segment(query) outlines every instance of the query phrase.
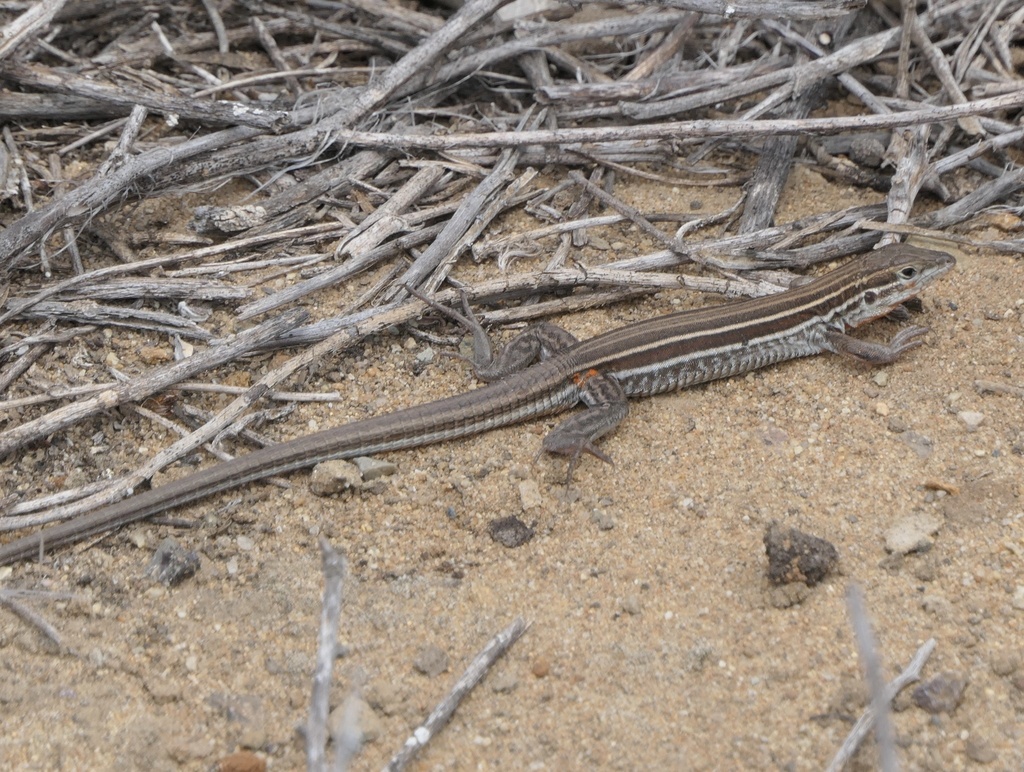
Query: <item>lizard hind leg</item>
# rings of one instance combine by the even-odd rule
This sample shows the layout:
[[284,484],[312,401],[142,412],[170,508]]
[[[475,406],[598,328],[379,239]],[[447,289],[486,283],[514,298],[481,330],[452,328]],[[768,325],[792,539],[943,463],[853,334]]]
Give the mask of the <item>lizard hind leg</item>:
[[[483,381],[492,382],[524,369],[538,360],[543,360],[575,345],[578,341],[571,333],[556,325],[548,323],[533,324],[514,338],[497,353],[493,353],[489,337],[470,307],[466,293],[461,294],[463,310],[461,314],[423,295],[411,287],[407,287],[410,293],[446,317],[460,325],[471,334],[473,342],[473,355],[470,361],[476,377]],[[457,358],[466,360],[460,355],[451,354]]]

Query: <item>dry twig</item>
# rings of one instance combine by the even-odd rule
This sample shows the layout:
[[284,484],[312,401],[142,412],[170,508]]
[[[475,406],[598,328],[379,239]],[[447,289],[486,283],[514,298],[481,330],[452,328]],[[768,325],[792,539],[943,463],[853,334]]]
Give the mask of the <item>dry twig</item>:
[[[853,756],[862,741],[872,729],[876,718],[875,708],[872,706],[867,708],[853,728],[827,768],[827,772],[840,772]],[[883,698],[887,705],[898,693],[907,686],[919,680],[921,672],[928,659],[934,650],[936,643],[935,639],[930,639],[921,646],[905,669],[885,687]]]
[[309,717],[305,729],[307,769],[316,772],[322,772],[327,769],[326,748],[328,738],[327,723],[332,672],[337,650],[337,638],[342,601],[343,583],[346,572],[346,562],[343,556],[336,552],[325,538],[320,538],[320,545],[324,578],[324,591],[322,601],[315,670],[313,675]]
[[419,751],[428,744],[447,723],[461,702],[475,687],[499,658],[518,640],[528,627],[527,623],[521,618],[517,618],[506,628],[497,634],[472,661],[444,699],[438,704],[421,726],[417,727],[398,753],[394,755],[385,768],[388,772],[398,772],[406,767]]

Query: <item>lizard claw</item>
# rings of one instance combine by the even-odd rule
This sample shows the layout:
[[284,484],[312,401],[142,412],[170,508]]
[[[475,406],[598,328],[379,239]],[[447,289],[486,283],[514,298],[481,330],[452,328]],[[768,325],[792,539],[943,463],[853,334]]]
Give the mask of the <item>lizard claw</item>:
[[594,444],[591,440],[582,438],[577,442],[564,445],[556,445],[547,441],[552,435],[548,435],[534,460],[539,459],[541,453],[545,452],[568,456],[569,460],[566,477],[566,486],[570,487],[573,474],[583,454],[587,453],[610,465],[614,465],[613,459]]

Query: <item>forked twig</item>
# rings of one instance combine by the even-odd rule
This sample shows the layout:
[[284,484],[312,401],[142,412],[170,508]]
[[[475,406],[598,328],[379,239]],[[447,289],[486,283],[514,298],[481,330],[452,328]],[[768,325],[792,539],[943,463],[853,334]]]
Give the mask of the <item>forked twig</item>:
[[528,624],[521,618],[517,618],[510,625],[495,636],[473,660],[445,698],[438,704],[421,726],[417,727],[398,753],[394,755],[384,769],[388,772],[397,772],[403,769],[415,756],[447,723],[460,703],[475,687],[494,663],[509,649],[528,628]]
[[857,584],[851,584],[847,593],[847,602],[859,653],[864,666],[871,694],[871,707],[874,717],[874,727],[880,759],[880,767],[883,772],[897,772],[899,765],[896,753],[895,738],[889,708],[890,699],[886,693],[878,650],[865,607],[863,592]]
[[[876,716],[873,706],[869,706],[855,724],[827,768],[825,772],[840,772],[851,759],[862,741],[873,728]],[[887,704],[907,686],[919,680],[924,666],[936,646],[936,639],[928,639],[917,651],[905,669],[885,687],[884,694]]]

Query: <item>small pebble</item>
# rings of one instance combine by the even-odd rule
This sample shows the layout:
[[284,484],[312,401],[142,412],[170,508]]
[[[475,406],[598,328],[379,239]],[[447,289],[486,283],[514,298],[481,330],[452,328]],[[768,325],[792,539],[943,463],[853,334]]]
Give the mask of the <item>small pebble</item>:
[[921,606],[927,612],[935,615],[940,618],[948,618],[952,611],[952,603],[947,599],[937,595],[926,595],[921,598]]
[[433,644],[427,644],[420,648],[413,663],[413,667],[419,672],[430,677],[435,677],[446,671],[449,665],[449,658],[445,651]]
[[965,752],[968,758],[977,763],[984,764],[989,764],[996,760],[997,756],[996,752],[986,740],[973,736],[967,740],[965,747]]
[[780,609],[784,609],[799,605],[810,596],[811,590],[806,584],[800,582],[769,587],[767,594],[767,601],[773,608]]
[[822,581],[834,567],[838,560],[838,553],[835,547],[827,541],[792,528],[783,528],[773,521],[768,528],[763,538],[769,561],[768,576],[773,583],[778,585],[800,582],[812,587]]
[[510,466],[508,470],[509,477],[513,480],[521,480],[528,479],[531,475],[531,468],[523,464],[515,464]]
[[965,426],[969,432],[976,431],[983,422],[985,418],[985,414],[975,411],[965,411],[957,411],[957,417]]
[[1024,610],[1024,585],[1017,585],[1011,600],[1011,604],[1015,610]]
[[537,679],[546,677],[550,672],[550,662],[546,659],[542,657],[536,659],[531,667],[531,672]]
[[336,494],[348,489],[355,489],[362,486],[363,479],[358,467],[354,464],[345,460],[329,460],[316,465],[310,476],[309,488],[314,495],[321,497]]
[[924,552],[931,548],[933,542],[930,538],[938,532],[942,524],[941,519],[931,513],[919,512],[902,517],[887,530],[885,536],[885,547],[888,552],[903,555],[913,552]]
[[210,767],[196,763],[213,755],[220,748],[210,738],[192,740],[170,740],[166,752],[170,759],[185,768],[202,768],[207,767],[213,770],[220,770],[219,766]]
[[394,475],[397,471],[397,467],[395,463],[387,460],[376,459],[371,457],[361,456],[352,459],[352,462],[358,469],[363,482],[369,482],[382,477]]
[[374,709],[386,716],[393,716],[403,709],[408,700],[408,695],[402,685],[383,681],[369,683],[364,691],[364,696],[368,704]]
[[951,672],[946,672],[932,678],[916,687],[912,694],[913,700],[920,708],[933,715],[941,713],[952,714],[962,701],[967,684],[967,679],[958,674]]
[[509,548],[516,548],[530,541],[534,535],[534,530],[518,518],[514,516],[492,520],[488,525],[488,532],[493,540]]
[[1020,654],[1015,651],[1002,651],[994,654],[991,659],[991,667],[994,674],[1001,677],[1011,676],[1017,670],[1020,665]]
[[164,348],[152,346],[144,346],[139,349],[139,357],[145,364],[154,365],[164,363],[170,361],[173,357],[172,352]]
[[147,576],[168,586],[180,583],[185,579],[194,575],[200,569],[200,559],[196,552],[184,549],[174,538],[165,538],[159,545],[146,568]]
[[149,543],[148,533],[147,529],[142,528],[140,529],[133,529],[128,536],[129,541],[138,549],[146,549]]
[[510,693],[519,687],[519,680],[512,671],[507,671],[502,673],[498,673],[490,682],[492,691],[496,693]]
[[901,434],[904,432],[908,431],[909,427],[905,421],[896,416],[890,416],[887,425],[887,429],[894,434]]
[[540,508],[543,504],[543,499],[538,485],[535,479],[528,479],[520,482],[518,486],[521,506],[524,511]]
[[936,580],[939,574],[938,567],[935,561],[931,560],[922,560],[915,562],[913,569],[913,574],[916,579],[923,582],[931,582]]
[[[350,712],[356,714],[356,723],[358,730],[360,743],[372,743],[379,739],[385,730],[384,722],[373,709],[364,701],[357,698]],[[345,736],[340,733],[348,730],[348,724],[350,713],[349,700],[345,700],[332,710],[328,718],[328,727],[332,737]]]
[[789,440],[789,436],[785,431],[776,426],[772,426],[761,433],[761,438],[763,442],[767,447],[780,446],[785,445]]
[[934,443],[930,438],[913,431],[908,430],[903,432],[899,436],[901,441],[910,447],[920,459],[925,460],[929,458],[933,453]]

